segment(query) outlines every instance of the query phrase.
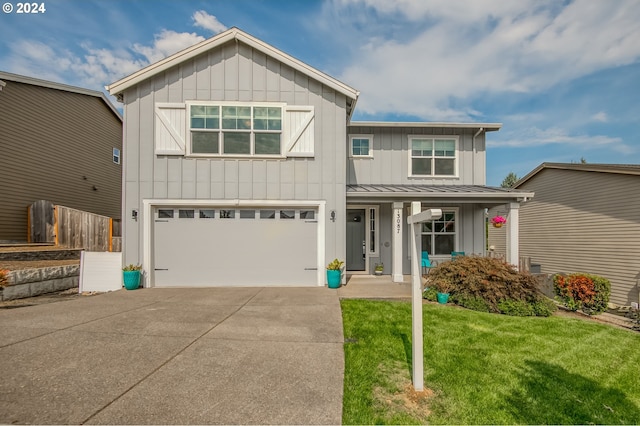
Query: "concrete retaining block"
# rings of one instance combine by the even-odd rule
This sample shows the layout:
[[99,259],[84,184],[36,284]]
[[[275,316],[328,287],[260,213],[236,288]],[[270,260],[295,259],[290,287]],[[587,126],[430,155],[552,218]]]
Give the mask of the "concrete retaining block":
[[27,269],[12,271],[12,274],[14,278],[13,284],[15,285],[20,284],[41,281],[41,267],[36,269]]
[[4,287],[2,294],[2,300],[10,300],[31,297],[31,291],[30,284],[18,284]]
[[79,286],[79,273],[80,269],[79,265],[66,265],[64,266],[39,268],[11,271],[8,275],[8,286],[0,289],[0,300],[10,300],[30,297],[53,292],[65,290]]

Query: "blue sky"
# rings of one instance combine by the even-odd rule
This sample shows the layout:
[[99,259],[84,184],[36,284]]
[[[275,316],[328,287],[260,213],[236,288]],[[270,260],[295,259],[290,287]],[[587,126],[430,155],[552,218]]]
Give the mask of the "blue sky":
[[488,134],[487,184],[498,185],[511,170],[521,177],[543,162],[574,162],[640,164],[640,0],[575,1],[543,0],[319,0],[315,1],[291,0],[45,0],[45,13],[17,14],[18,2],[11,0],[12,13],[0,13],[0,70],[98,90],[124,76],[177,51],[234,26],[241,29],[361,91],[353,120],[503,122],[503,130]]

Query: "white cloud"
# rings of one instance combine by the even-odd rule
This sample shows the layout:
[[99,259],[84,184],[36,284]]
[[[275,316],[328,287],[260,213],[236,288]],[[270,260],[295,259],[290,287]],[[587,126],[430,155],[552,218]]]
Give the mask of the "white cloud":
[[609,119],[607,113],[603,111],[601,111],[591,116],[591,120],[597,122],[605,123],[609,121]]
[[490,94],[539,92],[600,70],[636,62],[640,59],[640,2],[633,0],[598,2],[590,0],[577,0],[567,4],[551,1],[522,0],[517,2],[465,0],[400,0],[393,2],[385,0],[333,0],[329,13],[341,20],[334,27],[350,28],[348,21],[359,24],[363,15],[376,17],[365,28],[367,36],[359,39],[352,33],[342,33],[343,38],[349,39],[352,61],[339,78],[362,92],[358,110],[372,115],[390,112],[417,115],[426,120],[435,120],[456,118],[473,119],[473,115],[456,107]]
[[611,137],[600,135],[573,135],[560,128],[554,127],[546,129],[541,129],[537,127],[522,128],[516,133],[506,134],[504,140],[488,139],[487,146],[492,148],[503,147],[521,148],[522,147],[532,147],[550,145],[561,145],[578,146],[582,149],[594,149],[606,147],[624,154],[630,154],[636,152],[635,148],[623,143],[622,139],[618,137]]
[[164,30],[156,34],[152,45],[135,44],[126,48],[117,49],[95,48],[88,43],[80,43],[76,54],[66,49],[53,47],[37,41],[29,40],[19,40],[12,43],[11,54],[8,60],[8,68],[13,72],[38,78],[80,86],[97,90],[102,90],[104,86],[181,50],[204,40],[202,36],[192,33],[185,32],[181,33],[169,30]]
[[149,46],[138,44],[133,45],[134,51],[145,56],[149,63],[154,63],[172,54],[191,46],[204,40],[204,37],[193,33],[178,33],[174,31],[164,29],[160,33],[155,35],[153,45]]
[[195,12],[192,17],[194,22],[194,26],[202,28],[210,31],[215,34],[225,31],[228,28],[218,20],[216,16],[210,15],[206,12],[202,10]]

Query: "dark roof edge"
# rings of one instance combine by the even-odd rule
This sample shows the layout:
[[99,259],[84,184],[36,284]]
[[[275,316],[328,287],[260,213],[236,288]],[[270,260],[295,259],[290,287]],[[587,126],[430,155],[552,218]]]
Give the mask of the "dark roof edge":
[[0,80],[10,81],[63,91],[94,97],[101,98],[104,102],[118,118],[122,123],[123,119],[121,114],[109,100],[103,92],[78,87],[35,78],[6,72],[0,71]]
[[608,164],[586,163],[558,163],[546,162],[541,164],[518,181],[513,188],[517,188],[532,178],[544,169],[548,169],[571,170],[589,172],[635,175],[640,175],[640,165],[628,164]]

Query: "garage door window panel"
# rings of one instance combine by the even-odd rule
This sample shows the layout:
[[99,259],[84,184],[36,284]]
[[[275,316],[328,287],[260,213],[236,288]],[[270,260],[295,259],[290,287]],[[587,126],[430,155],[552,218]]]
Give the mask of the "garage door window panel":
[[280,219],[286,219],[284,220],[290,219],[294,219],[295,217],[295,210],[281,210],[280,213]]
[[260,210],[260,219],[275,219],[276,213],[276,211],[274,210]]
[[315,218],[315,211],[311,210],[301,210],[300,213],[300,219],[310,220],[314,220]]
[[174,216],[174,210],[172,209],[159,209],[158,212],[158,218],[161,219],[166,219],[173,218]]
[[235,217],[235,210],[220,210],[220,218],[223,219],[234,219]]
[[194,218],[194,210],[180,209],[179,212],[179,218],[184,219],[190,219]]
[[240,210],[240,219],[255,219],[256,215],[256,214],[255,210]]
[[211,209],[203,209],[199,210],[199,218],[204,219],[211,219],[215,218],[215,210]]

